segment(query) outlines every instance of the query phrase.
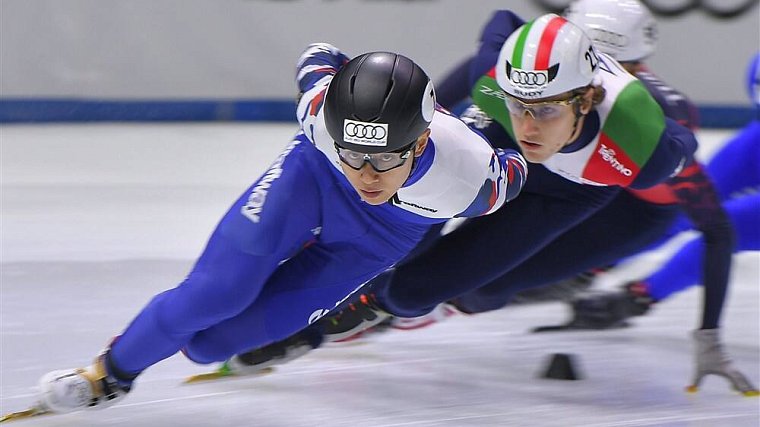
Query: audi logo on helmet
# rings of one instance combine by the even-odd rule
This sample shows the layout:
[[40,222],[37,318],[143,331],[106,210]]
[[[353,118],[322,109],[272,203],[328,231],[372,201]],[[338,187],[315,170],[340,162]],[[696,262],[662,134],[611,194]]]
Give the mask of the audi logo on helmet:
[[380,123],[371,123],[344,119],[343,132],[343,140],[348,143],[369,146],[388,146],[388,124]]
[[509,61],[506,61],[506,72],[510,82],[514,86],[518,88],[534,90],[545,88],[556,76],[559,68],[559,64],[553,65],[547,70],[525,70],[513,67]]

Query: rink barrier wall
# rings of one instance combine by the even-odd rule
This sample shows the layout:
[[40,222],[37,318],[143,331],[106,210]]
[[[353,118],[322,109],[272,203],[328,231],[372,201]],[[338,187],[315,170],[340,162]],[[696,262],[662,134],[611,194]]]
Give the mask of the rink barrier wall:
[[[295,122],[295,103],[291,100],[195,100],[165,101],[48,99],[0,99],[0,123],[97,122],[165,122],[188,121],[236,121],[267,122]],[[744,106],[718,105],[703,104],[698,106],[701,128],[740,128],[753,119],[755,113],[753,108]],[[454,109],[454,113],[460,113],[467,105],[461,105]]]

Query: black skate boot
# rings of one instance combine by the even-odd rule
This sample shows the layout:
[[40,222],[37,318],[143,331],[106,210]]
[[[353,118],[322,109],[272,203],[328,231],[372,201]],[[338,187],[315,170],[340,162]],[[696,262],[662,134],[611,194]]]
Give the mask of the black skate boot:
[[281,341],[275,342],[258,349],[236,355],[225,362],[220,369],[225,370],[228,375],[253,375],[258,374],[273,366],[286,363],[301,357],[320,346],[322,342],[322,336],[317,329],[307,328]]
[[629,326],[627,319],[647,313],[654,302],[653,298],[649,295],[645,284],[638,282],[630,282],[623,286],[622,291],[589,293],[580,296],[571,302],[574,318],[564,325],[537,327],[533,332],[542,332],[560,330],[599,330],[625,327]]
[[319,320],[317,323],[323,334],[326,342],[344,341],[357,334],[365,330],[381,323],[391,316],[378,307],[377,302],[373,294],[361,294],[356,302],[351,303],[344,309],[334,314]]

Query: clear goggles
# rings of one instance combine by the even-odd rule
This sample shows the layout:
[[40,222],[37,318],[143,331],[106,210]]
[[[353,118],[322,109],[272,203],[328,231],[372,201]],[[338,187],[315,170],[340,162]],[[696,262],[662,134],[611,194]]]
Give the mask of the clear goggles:
[[416,145],[414,143],[402,151],[370,154],[358,152],[335,145],[336,150],[341,161],[353,169],[360,170],[367,162],[377,172],[382,173],[393,169],[402,166],[411,155],[412,151]]
[[577,95],[565,100],[530,103],[525,103],[516,98],[509,96],[506,97],[506,105],[511,115],[522,118],[526,112],[532,116],[536,121],[546,121],[555,119],[561,116],[564,107],[576,103],[581,95]]

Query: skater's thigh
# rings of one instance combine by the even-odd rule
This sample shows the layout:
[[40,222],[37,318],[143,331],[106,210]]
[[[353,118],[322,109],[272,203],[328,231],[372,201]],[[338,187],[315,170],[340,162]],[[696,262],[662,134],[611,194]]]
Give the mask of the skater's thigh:
[[326,245],[314,244],[280,266],[271,277],[253,304],[237,315],[196,334],[189,346],[193,355],[201,355],[204,360],[223,360],[234,354],[286,338],[320,318],[356,291],[365,283],[386,269],[403,255],[399,253],[394,259],[372,253],[365,248],[347,244],[336,244]]

